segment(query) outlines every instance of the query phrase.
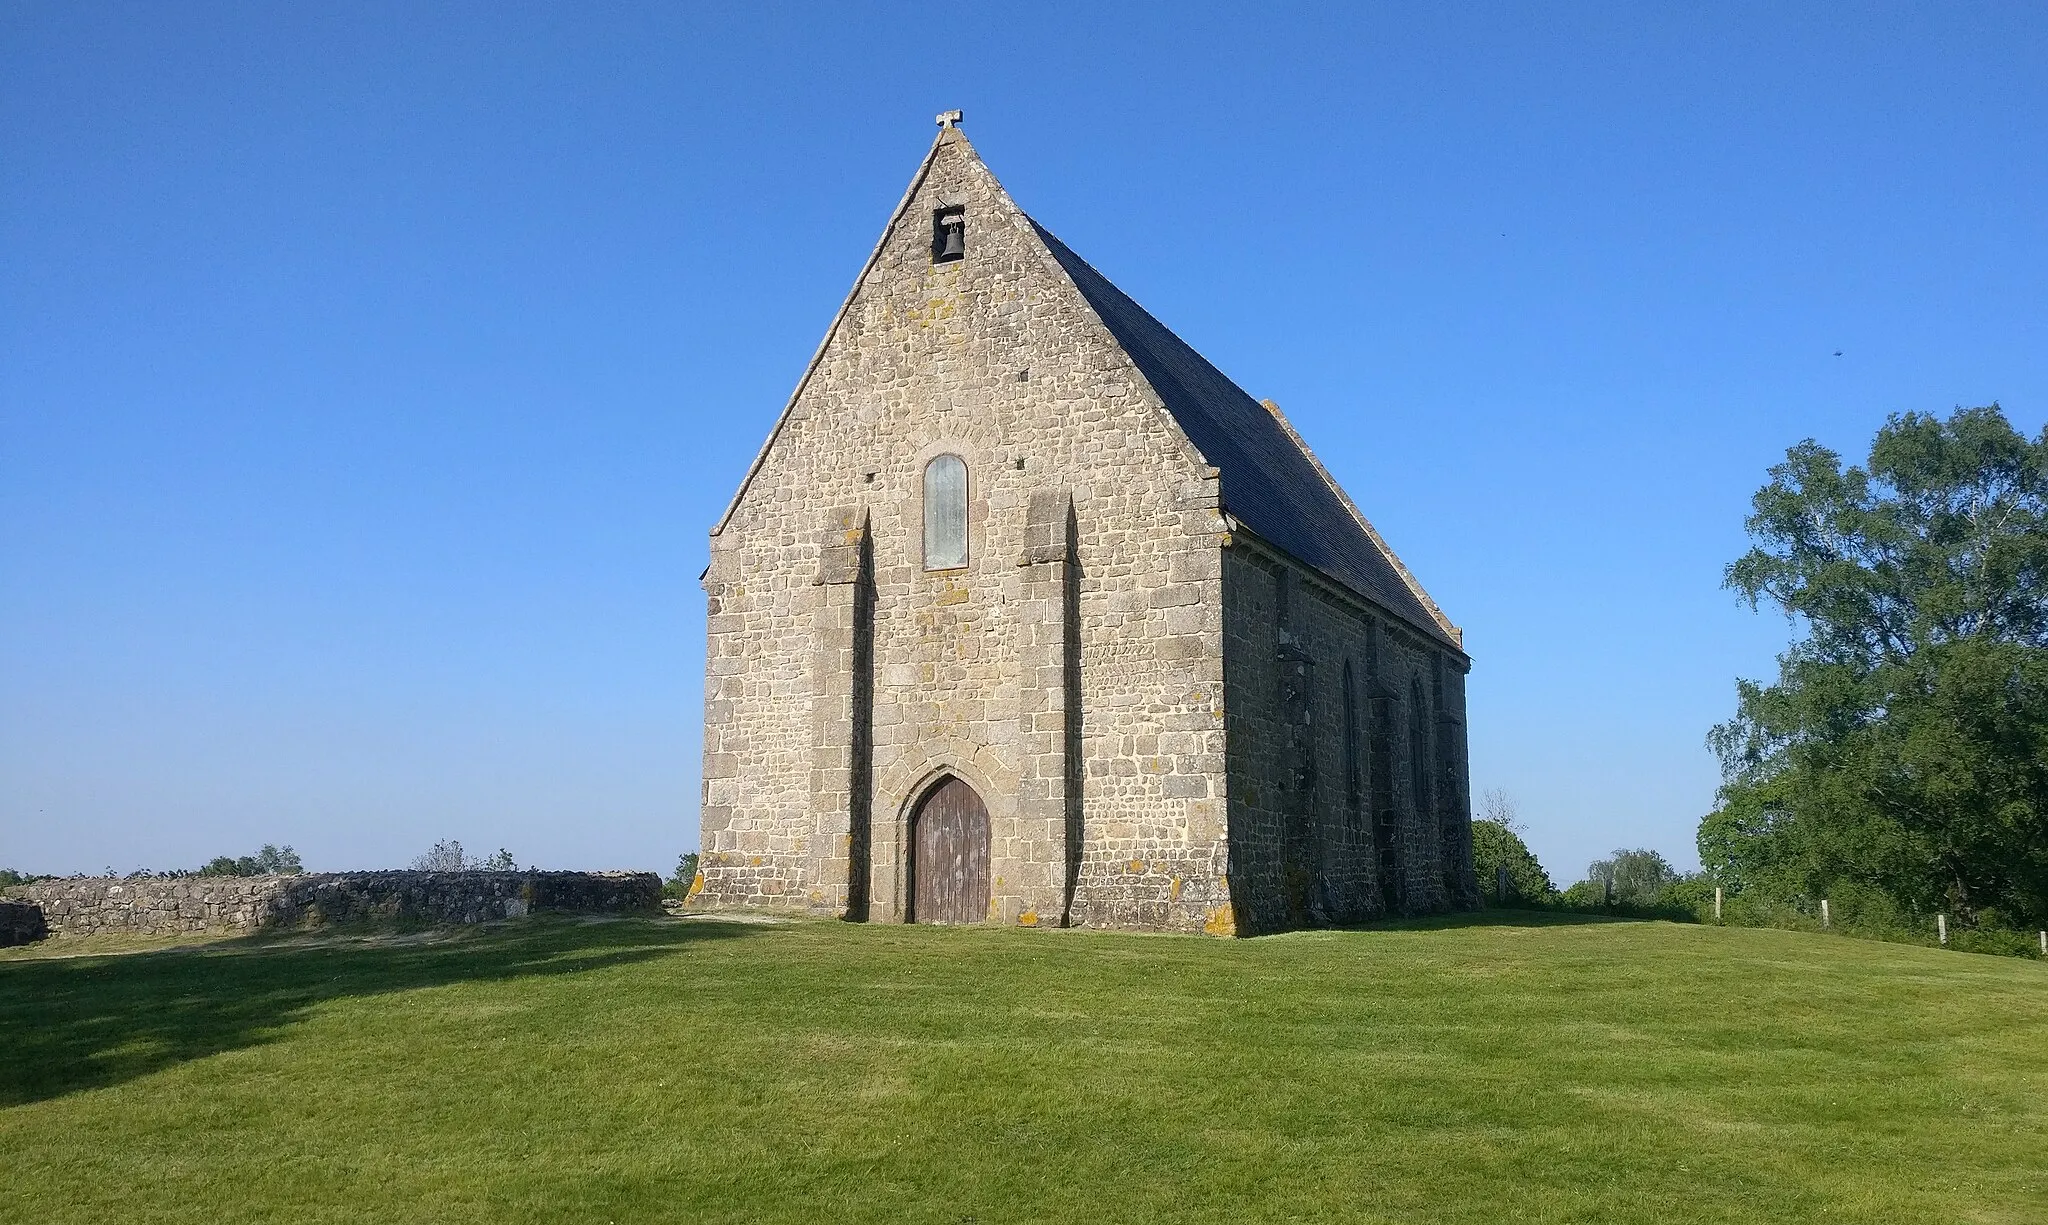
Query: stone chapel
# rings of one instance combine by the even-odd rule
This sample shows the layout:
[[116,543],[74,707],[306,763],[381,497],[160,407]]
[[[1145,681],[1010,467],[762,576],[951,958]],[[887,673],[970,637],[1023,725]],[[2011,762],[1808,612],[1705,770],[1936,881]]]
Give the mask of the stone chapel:
[[1474,906],[1462,637],[1271,402],[1255,400],[1015,205],[949,114],[710,540],[701,857],[690,906],[782,908],[870,921],[1103,927],[1246,934]]

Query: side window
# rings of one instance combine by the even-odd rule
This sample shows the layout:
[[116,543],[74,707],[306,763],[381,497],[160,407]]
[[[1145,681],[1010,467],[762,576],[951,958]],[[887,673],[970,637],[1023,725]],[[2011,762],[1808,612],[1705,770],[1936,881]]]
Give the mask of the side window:
[[1409,758],[1410,762],[1412,807],[1418,817],[1433,814],[1434,804],[1427,737],[1429,720],[1423,689],[1419,676],[1411,679]]
[[1362,781],[1360,767],[1360,734],[1358,712],[1358,695],[1351,661],[1347,659],[1342,666],[1342,721],[1345,816],[1346,826],[1355,833],[1363,829]]
[[924,535],[923,564],[924,570],[938,570],[964,567],[967,563],[968,541],[967,509],[968,487],[967,468],[961,457],[948,454],[935,457],[925,467],[923,494]]

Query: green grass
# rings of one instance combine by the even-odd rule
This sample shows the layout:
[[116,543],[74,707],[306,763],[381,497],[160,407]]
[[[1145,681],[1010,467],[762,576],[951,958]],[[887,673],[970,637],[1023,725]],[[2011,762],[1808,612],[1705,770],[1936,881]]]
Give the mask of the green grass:
[[0,1221],[72,1221],[894,1221],[2048,1222],[2048,965],[1803,934],[1494,914],[1480,921],[1234,941],[1093,933],[671,920],[535,922],[455,935],[339,935],[71,956],[95,943],[60,940],[0,958]]

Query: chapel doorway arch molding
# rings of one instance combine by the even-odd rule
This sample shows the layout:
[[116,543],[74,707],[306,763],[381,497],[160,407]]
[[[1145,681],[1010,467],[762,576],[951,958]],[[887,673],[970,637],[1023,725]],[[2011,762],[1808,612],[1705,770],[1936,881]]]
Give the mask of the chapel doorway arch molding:
[[912,922],[947,924],[977,923],[987,919],[990,903],[990,821],[985,804],[974,788],[962,779],[948,773],[919,800],[911,822],[910,889]]

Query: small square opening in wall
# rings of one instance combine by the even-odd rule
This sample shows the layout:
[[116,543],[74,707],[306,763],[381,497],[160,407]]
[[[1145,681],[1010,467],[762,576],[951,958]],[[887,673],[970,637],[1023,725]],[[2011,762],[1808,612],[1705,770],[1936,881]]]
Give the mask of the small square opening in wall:
[[965,227],[964,204],[937,209],[933,215],[933,227],[932,256],[934,263],[954,262],[963,259],[965,251],[964,236]]

